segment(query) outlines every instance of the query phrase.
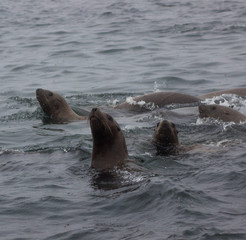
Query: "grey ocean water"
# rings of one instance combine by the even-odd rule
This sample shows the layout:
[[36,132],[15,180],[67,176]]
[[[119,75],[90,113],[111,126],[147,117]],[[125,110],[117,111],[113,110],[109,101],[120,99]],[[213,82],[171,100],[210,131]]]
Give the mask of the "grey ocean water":
[[[118,171],[114,177],[105,178],[90,168],[92,141],[88,122],[77,122],[63,125],[43,123],[41,110],[35,96],[35,89],[44,88],[59,92],[74,107],[89,109],[98,106],[111,113],[115,103],[124,101],[127,97],[155,91],[175,91],[197,96],[215,90],[246,86],[246,2],[242,0],[227,1],[223,0],[176,0],[95,1],[81,0],[0,0],[0,7],[0,146],[0,239],[176,239],[241,239],[246,239],[246,126],[242,124],[227,124],[199,121],[196,115],[185,114],[173,115],[165,110],[139,115],[124,113],[114,113],[124,132],[130,157],[145,171]],[[156,123],[164,117],[175,122],[179,131],[180,142],[184,145],[199,144],[197,151],[171,156],[155,156],[150,141]],[[232,96],[229,100],[241,111],[246,113],[246,100]]]

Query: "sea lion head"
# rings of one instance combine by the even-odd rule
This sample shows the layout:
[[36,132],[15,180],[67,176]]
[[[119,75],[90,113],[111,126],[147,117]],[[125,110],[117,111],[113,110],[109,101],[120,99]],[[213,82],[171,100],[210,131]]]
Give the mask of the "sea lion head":
[[223,117],[228,117],[232,114],[230,112],[231,108],[226,107],[214,104],[210,105],[206,105],[202,104],[203,105],[199,105],[199,117],[202,118],[208,118],[223,119]]
[[61,115],[68,112],[71,109],[63,97],[56,93],[49,90],[41,89],[40,88],[36,90],[36,97],[39,102],[42,109],[47,116],[55,119],[61,117],[60,115]]
[[158,123],[153,136],[153,142],[156,146],[157,148],[157,152],[160,154],[168,154],[175,151],[177,145],[179,145],[178,134],[178,132],[174,123],[171,122],[166,120],[164,120]]
[[111,169],[117,166],[123,165],[126,159],[128,159],[128,154],[124,136],[118,123],[113,119],[113,117],[108,114],[101,111],[97,108],[93,108],[90,113],[89,116],[90,125],[93,139],[93,146],[92,161],[91,166],[94,168],[103,170],[104,169]]

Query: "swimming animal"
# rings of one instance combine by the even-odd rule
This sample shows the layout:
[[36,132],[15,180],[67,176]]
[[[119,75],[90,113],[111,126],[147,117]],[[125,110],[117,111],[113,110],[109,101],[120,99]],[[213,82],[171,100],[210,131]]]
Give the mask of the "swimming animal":
[[120,167],[124,165],[129,158],[125,140],[123,133],[120,127],[117,122],[113,118],[113,117],[108,114],[103,112],[98,108],[93,108],[89,115],[89,119],[93,140],[93,149],[92,156],[91,167],[99,170],[112,169],[115,167]]
[[46,90],[40,88],[36,90],[36,97],[44,113],[55,123],[66,123],[76,121],[85,120],[88,119],[84,116],[80,116],[74,112],[63,97],[56,93],[49,90]]
[[184,104],[197,103],[201,100],[199,98],[195,97],[185,94],[173,92],[157,92],[153,93],[139,96],[132,99],[132,101],[127,101],[115,107],[118,109],[126,109],[132,111],[140,112],[153,110],[153,109],[162,107],[173,104]]
[[202,104],[202,105],[199,106],[199,117],[202,118],[212,118],[226,122],[233,122],[238,123],[242,122],[246,120],[246,116],[239,112],[229,107],[218,105],[217,104],[207,105]]

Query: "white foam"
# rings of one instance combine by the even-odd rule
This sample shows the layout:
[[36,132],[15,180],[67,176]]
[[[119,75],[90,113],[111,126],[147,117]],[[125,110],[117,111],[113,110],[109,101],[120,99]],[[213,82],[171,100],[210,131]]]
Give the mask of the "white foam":
[[198,117],[198,118],[195,125],[202,125],[209,124],[207,125],[215,124],[220,125],[222,126],[224,131],[229,127],[232,127],[230,126],[235,125],[235,122],[224,122],[221,120],[216,119],[212,118],[202,118]]
[[139,105],[141,107],[145,107],[146,109],[153,110],[157,108],[157,106],[152,102],[147,103],[144,101],[143,100],[137,101],[134,100],[133,97],[127,97],[126,102],[131,105]]
[[142,106],[146,104],[146,102],[142,100],[137,102],[137,101],[134,100],[133,97],[127,97],[126,102],[132,105],[138,105]]
[[118,105],[119,104],[119,100],[117,99],[113,99],[115,100],[107,100],[107,102],[108,104],[113,106],[114,107]]
[[154,92],[160,92],[159,88],[158,90],[158,85],[156,81],[154,83]]
[[203,103],[209,105],[213,104],[217,104],[223,106],[229,107],[233,106],[233,108],[239,111],[240,109],[240,112],[243,108],[245,113],[246,113],[246,99],[243,98],[237,95],[233,94],[223,94],[220,96],[214,96],[216,97],[206,99],[201,101]]
[[144,177],[140,175],[138,175],[135,173],[130,172],[126,170],[118,170],[118,173],[120,173],[125,181],[133,183],[131,182],[133,182],[137,183],[143,181],[144,179]]
[[141,154],[142,156],[146,156],[153,157],[151,153],[147,152],[143,153],[145,154]]

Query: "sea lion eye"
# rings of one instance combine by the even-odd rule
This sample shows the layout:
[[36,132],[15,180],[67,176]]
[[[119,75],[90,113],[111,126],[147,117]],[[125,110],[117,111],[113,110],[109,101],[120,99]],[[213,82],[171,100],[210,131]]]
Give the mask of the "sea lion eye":
[[212,110],[215,110],[217,108],[214,106],[213,105]]
[[176,127],[174,123],[172,123],[172,127],[175,128]]
[[53,96],[53,93],[51,92],[48,93],[49,96]]
[[107,115],[108,120],[112,121],[114,119],[109,115]]

